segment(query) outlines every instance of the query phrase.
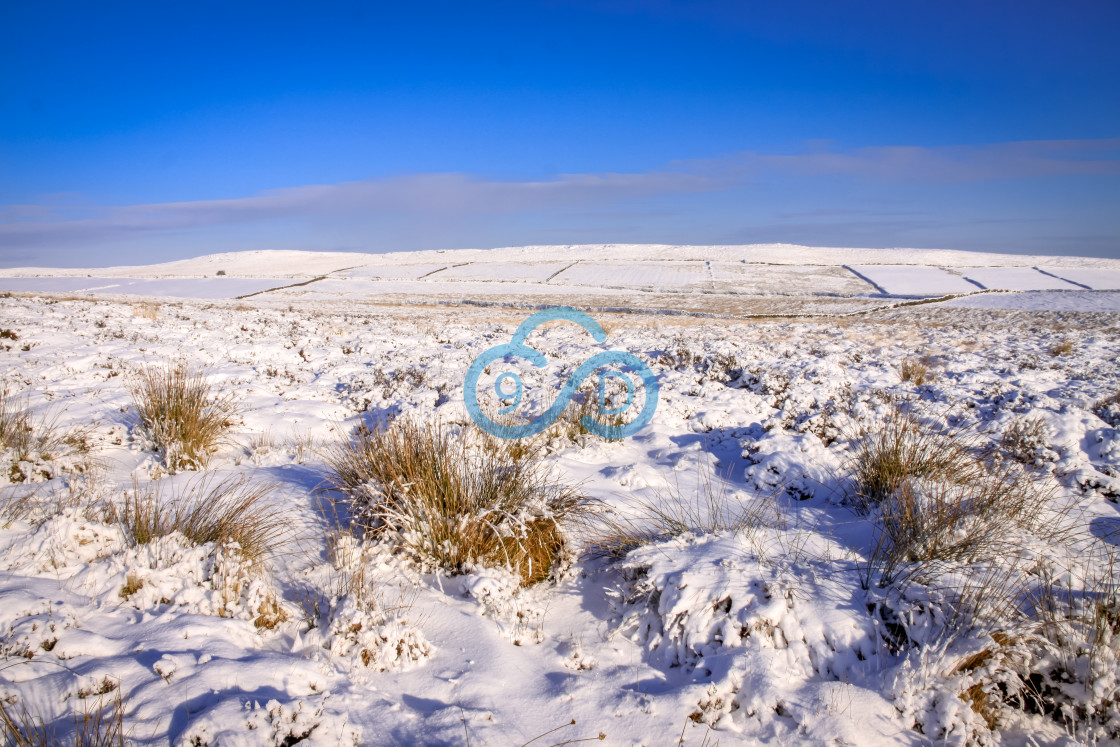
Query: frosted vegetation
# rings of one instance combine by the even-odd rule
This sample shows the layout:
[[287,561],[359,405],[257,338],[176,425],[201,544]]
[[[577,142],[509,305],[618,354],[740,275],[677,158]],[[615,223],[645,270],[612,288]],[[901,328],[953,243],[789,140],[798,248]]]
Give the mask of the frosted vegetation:
[[579,422],[596,408],[590,388],[553,427],[529,441],[501,442],[475,428],[462,405],[462,376],[478,353],[508,339],[526,311],[265,301],[130,301],[11,297],[0,298],[0,652],[0,721],[15,744],[112,743],[195,745],[562,744],[584,739],[612,744],[1102,744],[1120,740],[1120,606],[1116,574],[1120,521],[1120,314],[921,305],[847,316],[747,321],[597,313],[609,336],[599,349],[575,325],[547,324],[528,340],[551,361],[546,369],[522,371],[528,408],[545,409],[568,373],[598,349],[629,350],[660,377],[660,403],[652,425],[621,443],[597,440]]

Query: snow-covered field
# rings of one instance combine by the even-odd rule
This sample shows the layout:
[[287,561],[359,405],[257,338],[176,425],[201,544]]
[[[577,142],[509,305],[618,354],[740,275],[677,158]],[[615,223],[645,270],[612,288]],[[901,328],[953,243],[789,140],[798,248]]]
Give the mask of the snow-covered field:
[[[1112,565],[1120,539],[1120,403],[1103,402],[1120,392],[1120,293],[1078,288],[1032,268],[1082,283],[1120,271],[1110,260],[770,247],[573,248],[387,255],[244,253],[143,268],[5,271],[0,302],[0,376],[9,396],[60,432],[83,427],[85,445],[0,454],[0,702],[63,724],[119,692],[129,736],[139,743],[186,745],[396,744],[553,745],[601,738],[603,744],[1107,744],[1120,739],[1120,613]],[[509,339],[532,305],[707,313],[592,313],[608,333],[600,345],[574,324],[552,323],[530,337],[549,365],[524,377],[544,400],[594,351],[625,349],[647,362],[659,380],[660,398],[652,424],[622,442],[552,433],[538,442],[538,458],[589,499],[642,521],[643,504],[677,510],[681,526],[616,558],[590,552],[594,528],[570,526],[571,562],[545,582],[521,589],[506,569],[478,567],[457,576],[427,565],[393,545],[336,532],[345,496],[328,488],[327,451],[358,427],[408,417],[472,432],[461,394],[467,369],[479,353]],[[924,538],[887,570],[879,541],[894,516],[863,499],[852,468],[860,453],[902,411],[945,444],[965,443],[984,469],[1008,478],[991,514],[954,517],[944,535]],[[286,540],[254,562],[233,549],[169,536],[138,545],[118,523],[89,508],[158,486],[166,495],[195,496],[225,479],[267,486],[269,505],[283,516]],[[232,435],[204,468],[171,474],[142,428],[127,385],[141,368],[186,359],[236,404]],[[914,480],[931,512],[939,495],[928,472]],[[949,301],[906,305],[906,297],[977,291]],[[794,319],[733,319],[757,313],[845,314]],[[1030,505],[1010,520],[1000,507],[1027,495]],[[962,542],[994,525],[999,533],[973,545]]]
[[665,310],[733,317],[792,314],[833,314],[881,308],[904,300],[994,290],[1114,290],[1120,288],[1120,260],[987,254],[954,251],[815,248],[791,245],[761,245],[710,247],[623,245],[597,245],[367,254],[260,251],[219,254],[149,266],[88,269],[23,268],[0,270],[0,291],[229,299],[245,297],[400,304],[404,303],[545,306],[566,302],[595,309]]

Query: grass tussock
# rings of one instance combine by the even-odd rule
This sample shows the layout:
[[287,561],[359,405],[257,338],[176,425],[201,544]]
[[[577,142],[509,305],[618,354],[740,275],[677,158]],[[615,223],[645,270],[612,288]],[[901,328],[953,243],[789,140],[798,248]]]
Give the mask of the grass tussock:
[[133,742],[124,728],[123,720],[125,708],[119,686],[107,680],[114,687],[104,689],[96,698],[88,696],[81,699],[82,709],[70,719],[62,719],[54,723],[48,723],[40,716],[28,709],[26,703],[13,704],[0,697],[0,734],[3,738],[3,744],[13,747],[57,747],[61,745],[72,745],[76,747],[122,747]]
[[153,365],[145,367],[130,378],[128,386],[142,426],[156,451],[160,453],[164,463],[171,472],[203,468],[229,433],[236,408],[230,396],[217,395],[203,373],[191,370],[186,361],[172,365]]
[[962,437],[940,428],[927,427],[910,412],[897,405],[883,422],[862,430],[856,436],[856,447],[849,466],[854,485],[857,502],[863,507],[873,506],[892,496],[904,485],[917,478],[950,478],[963,484],[979,478],[985,471],[970,452]]
[[618,509],[601,509],[586,516],[583,535],[585,554],[592,557],[622,557],[640,546],[663,541],[688,533],[700,534],[743,533],[748,535],[778,518],[771,496],[752,497],[745,501],[735,493],[725,481],[708,473],[701,473],[695,499],[686,498],[675,485],[655,492],[650,500],[627,496]]
[[326,456],[333,486],[347,495],[352,514],[368,535],[388,537],[422,561],[456,573],[476,564],[505,566],[518,574],[524,586],[547,579],[565,546],[562,524],[575,518],[585,509],[580,492],[557,481],[539,462],[505,448],[483,448],[468,435],[438,425],[401,419],[384,430],[359,429],[354,437],[331,447]]
[[903,381],[910,382],[917,386],[921,386],[925,384],[930,383],[936,379],[936,375],[929,360],[924,358],[920,359],[910,358],[905,358],[899,366],[899,375]]
[[883,424],[863,431],[857,441],[850,465],[856,506],[878,518],[879,534],[872,561],[883,581],[890,581],[903,566],[928,567],[932,564],[965,563],[998,556],[1019,527],[1042,532],[1039,518],[1051,494],[1017,462],[1005,458],[969,432],[925,424],[910,412],[897,407]]
[[123,527],[127,537],[136,544],[146,544],[157,538],[178,532],[195,544],[214,543],[221,547],[235,542],[241,554],[250,559],[257,559],[282,546],[289,536],[289,521],[287,516],[269,500],[274,487],[267,483],[255,482],[245,475],[235,475],[219,481],[207,475],[187,484],[179,491],[166,495],[161,480],[142,487],[135,484],[120,503],[110,503],[106,510],[106,519]]

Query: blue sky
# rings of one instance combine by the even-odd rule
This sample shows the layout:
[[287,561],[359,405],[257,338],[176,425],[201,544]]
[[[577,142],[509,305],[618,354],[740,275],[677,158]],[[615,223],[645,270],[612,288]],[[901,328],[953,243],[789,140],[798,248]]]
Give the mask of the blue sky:
[[54,3],[11,0],[0,5],[0,265],[94,266],[175,259],[214,252],[272,248],[370,251],[606,242],[722,244],[781,241],[829,246],[908,246],[1119,257],[1120,240],[1120,4],[1113,2],[690,2],[300,3]]

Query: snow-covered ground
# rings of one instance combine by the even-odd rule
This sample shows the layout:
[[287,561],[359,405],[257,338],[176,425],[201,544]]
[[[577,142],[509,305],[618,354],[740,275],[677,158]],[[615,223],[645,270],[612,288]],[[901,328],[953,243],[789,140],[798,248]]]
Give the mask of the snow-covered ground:
[[[1039,631],[1008,612],[977,612],[976,580],[1013,572],[1025,590],[1055,577],[1075,586],[1102,577],[1120,539],[1120,405],[1097,407],[1120,389],[1120,293],[1061,288],[1032,267],[1080,268],[1090,275],[1116,266],[1107,260],[792,248],[617,248],[599,257],[579,247],[411,255],[220,255],[148,269],[7,272],[0,289],[47,294],[0,297],[0,372],[4,386],[59,429],[88,426],[89,456],[61,451],[19,462],[0,454],[0,498],[60,508],[29,515],[7,512],[0,534],[0,697],[51,719],[67,719],[110,683],[122,693],[126,726],[138,743],[185,745],[396,744],[552,745],[602,736],[603,744],[1103,744],[1120,737],[1120,635],[1065,659],[1032,643]],[[543,398],[595,350],[627,350],[645,360],[659,379],[660,399],[653,423],[625,441],[554,437],[540,447],[544,462],[590,498],[626,512],[642,501],[679,501],[705,516],[713,495],[729,513],[753,517],[742,531],[690,531],[639,547],[620,559],[581,557],[555,579],[521,590],[503,569],[478,568],[460,577],[436,572],[383,545],[328,535],[333,507],[323,449],[361,424],[408,416],[470,430],[461,392],[467,367],[482,351],[508,340],[527,312],[505,304],[722,312],[731,306],[691,305],[708,296],[754,308],[856,315],[747,320],[653,313],[592,313],[609,334],[601,346],[571,323],[545,326],[529,340],[548,352],[548,366],[530,378]],[[1014,444],[1042,495],[1040,520],[1001,539],[999,557],[969,557],[898,583],[864,586],[880,517],[855,506],[849,466],[861,440],[878,430],[900,400],[934,428],[960,429],[992,446],[1030,417],[1042,419],[1035,442]],[[88,498],[116,499],[153,483],[186,495],[207,478],[269,483],[291,538],[257,566],[172,536],[146,545],[130,545],[120,526],[79,510]],[[234,435],[201,472],[170,475],[143,435],[125,382],[138,367],[186,358],[238,404]],[[988,709],[1034,666],[1061,679],[1066,712],[1042,715],[1009,704]],[[340,592],[339,579],[360,574],[380,606],[371,611]],[[911,306],[901,297],[970,289],[977,295]],[[926,381],[903,380],[904,361],[928,368]],[[431,300],[494,300],[494,307],[430,305]],[[256,626],[271,605],[280,605],[285,622]],[[78,297],[105,279],[110,296]],[[976,283],[1025,292],[983,293]]]

